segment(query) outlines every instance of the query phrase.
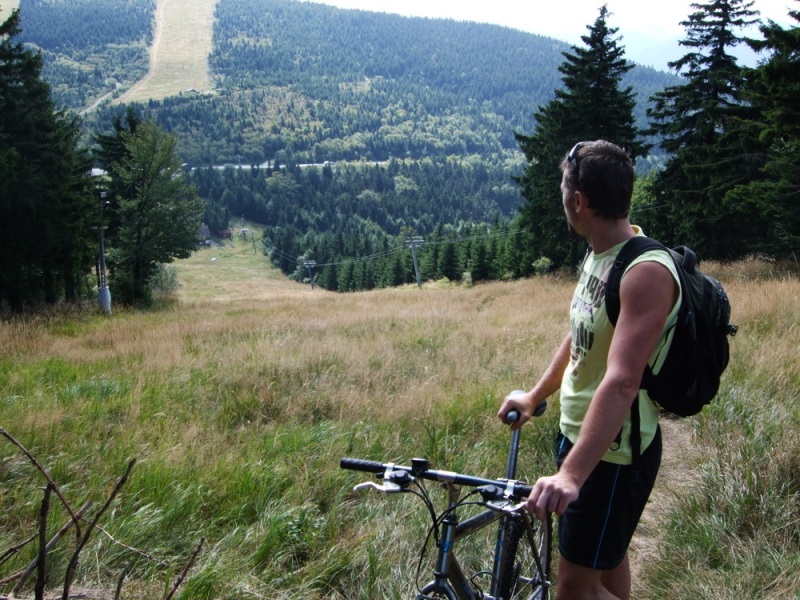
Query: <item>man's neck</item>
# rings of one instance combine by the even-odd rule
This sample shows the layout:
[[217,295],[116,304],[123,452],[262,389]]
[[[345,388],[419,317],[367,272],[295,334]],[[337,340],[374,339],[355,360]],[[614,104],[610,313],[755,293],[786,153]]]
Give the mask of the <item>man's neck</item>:
[[627,218],[613,220],[601,219],[594,222],[592,227],[586,238],[594,253],[599,254],[617,245],[630,239],[636,235],[636,232],[631,225]]

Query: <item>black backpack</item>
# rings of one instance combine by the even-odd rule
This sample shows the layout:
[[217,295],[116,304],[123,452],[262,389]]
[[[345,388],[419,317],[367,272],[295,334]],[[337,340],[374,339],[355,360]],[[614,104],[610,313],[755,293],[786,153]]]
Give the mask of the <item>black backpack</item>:
[[679,277],[682,297],[672,341],[661,370],[655,376],[648,365],[645,370],[640,387],[666,411],[684,417],[699,413],[717,394],[721,376],[729,363],[729,348],[728,337],[736,334],[738,327],[730,323],[730,302],[719,281],[701,272],[697,265],[697,257],[692,250],[684,246],[671,249],[651,238],[636,236],[626,243],[618,255],[609,275],[605,299],[610,322],[616,326],[620,308],[619,289],[622,275],[633,260],[648,250],[664,249],[672,256]]

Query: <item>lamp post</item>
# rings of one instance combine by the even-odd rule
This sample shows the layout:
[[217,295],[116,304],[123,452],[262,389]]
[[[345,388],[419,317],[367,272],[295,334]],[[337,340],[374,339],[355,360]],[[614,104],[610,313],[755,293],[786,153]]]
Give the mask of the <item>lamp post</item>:
[[107,194],[104,190],[99,192],[100,208],[100,224],[97,228],[99,241],[99,254],[98,261],[99,265],[98,274],[98,303],[101,309],[106,313],[111,313],[111,295],[107,283],[104,250],[104,230],[108,228],[104,224],[103,214],[104,206],[107,202]]

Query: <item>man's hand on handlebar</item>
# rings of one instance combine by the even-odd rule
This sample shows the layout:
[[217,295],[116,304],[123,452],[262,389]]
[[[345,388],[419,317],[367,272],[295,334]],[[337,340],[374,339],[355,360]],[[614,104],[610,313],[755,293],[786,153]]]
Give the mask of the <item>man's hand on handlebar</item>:
[[[502,422],[509,424],[512,430],[518,429],[532,417],[541,415],[546,407],[546,402],[542,402],[534,408],[534,400],[531,392],[518,391],[514,391],[507,395],[502,404],[498,413],[498,416]],[[516,410],[519,416],[516,420],[509,417],[509,413]]]

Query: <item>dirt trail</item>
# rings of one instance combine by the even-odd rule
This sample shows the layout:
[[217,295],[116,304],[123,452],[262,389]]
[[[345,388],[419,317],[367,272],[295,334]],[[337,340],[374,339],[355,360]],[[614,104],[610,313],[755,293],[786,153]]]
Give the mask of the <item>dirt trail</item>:
[[665,514],[674,504],[679,496],[693,487],[696,483],[697,473],[693,465],[696,464],[693,454],[697,451],[693,443],[691,422],[662,418],[661,423],[663,442],[662,463],[656,483],[631,545],[630,557],[633,582],[632,599],[644,598],[640,573],[644,564],[658,559],[660,543],[660,525]]

